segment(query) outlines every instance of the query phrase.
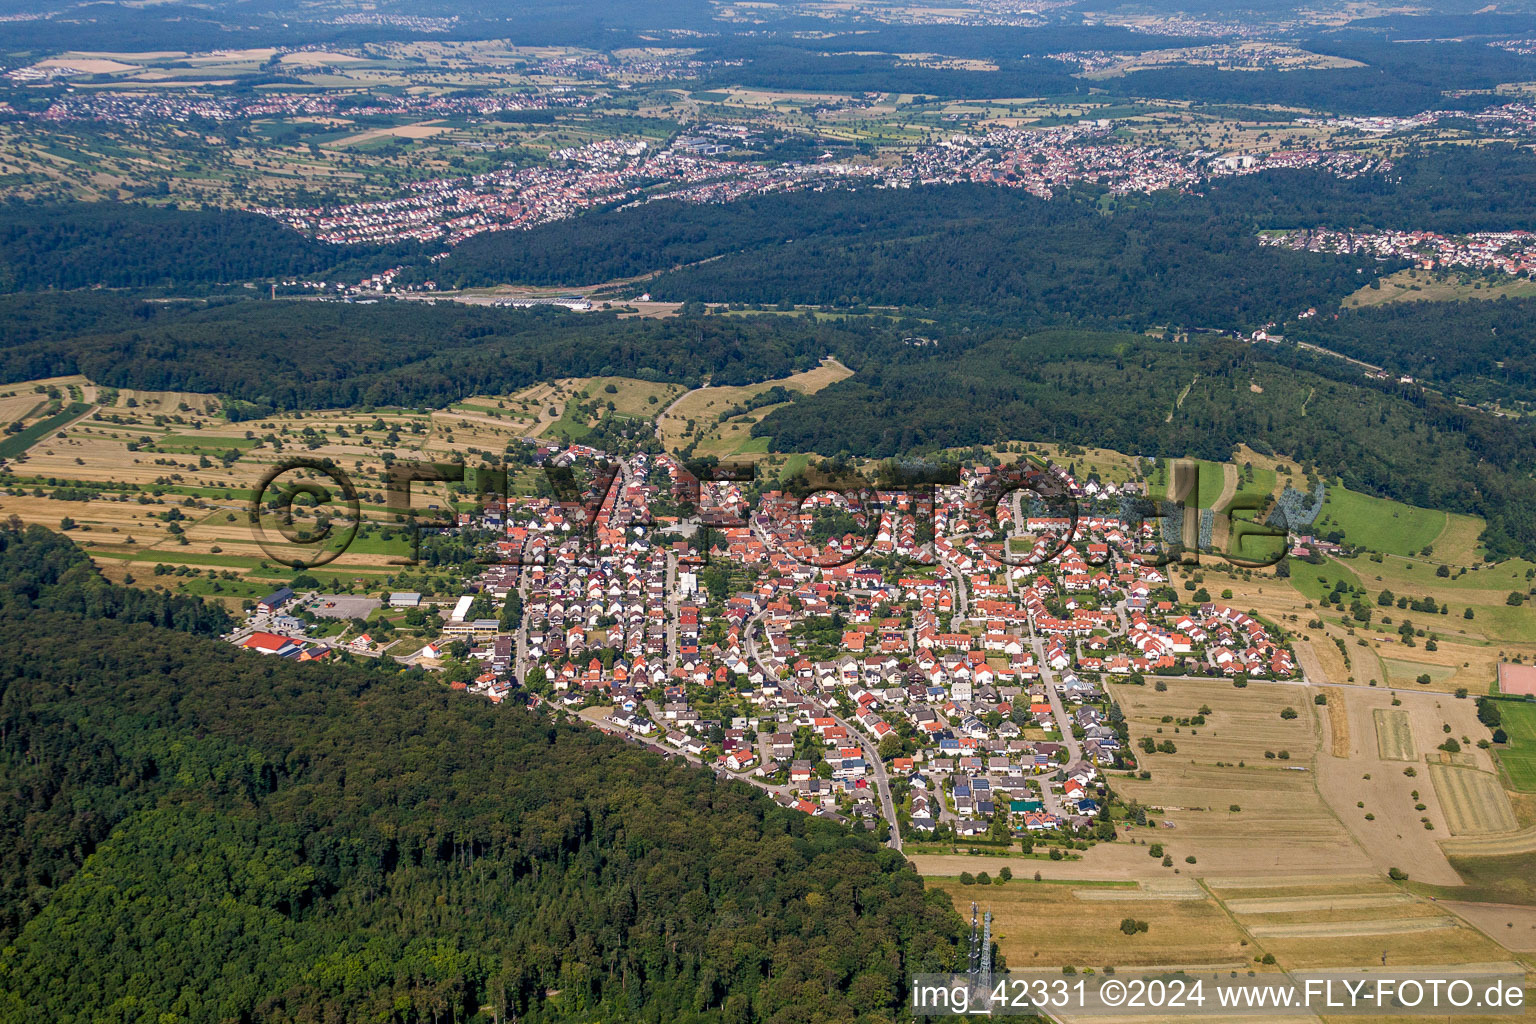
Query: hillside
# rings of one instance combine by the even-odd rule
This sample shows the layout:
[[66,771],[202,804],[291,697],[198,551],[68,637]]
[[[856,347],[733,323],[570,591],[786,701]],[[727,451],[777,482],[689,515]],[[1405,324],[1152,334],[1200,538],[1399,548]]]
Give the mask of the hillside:
[[236,210],[193,210],[114,203],[72,203],[68,204],[15,204],[0,212],[0,292],[101,287],[138,288],[210,286],[299,275],[331,275],[341,269],[382,268],[384,259],[415,254],[417,246],[374,247],[342,252],[306,237],[264,216]]
[[14,1021],[181,1020],[624,1019],[655,1021],[889,1019],[912,972],[953,966],[963,927],[943,893],[928,893],[899,856],[823,822],[781,810],[749,790],[586,730],[454,694],[425,679],[343,665],[301,665],[266,659],[188,633],[44,609],[56,585],[27,567],[71,559],[69,542],[40,529],[5,529],[0,564],[11,597],[0,617],[0,636],[11,652],[0,671],[0,838],[6,851],[0,965],[0,1016]]

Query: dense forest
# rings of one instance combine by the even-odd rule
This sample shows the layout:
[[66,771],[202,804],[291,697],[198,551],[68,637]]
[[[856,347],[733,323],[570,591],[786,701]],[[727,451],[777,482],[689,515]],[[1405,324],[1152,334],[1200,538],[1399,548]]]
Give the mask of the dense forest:
[[912,972],[954,968],[965,928],[943,893],[928,893],[899,855],[834,825],[780,809],[754,790],[591,731],[453,693],[422,676],[348,665],[295,665],[192,634],[108,618],[54,597],[75,561],[68,542],[41,529],[0,526],[0,573],[7,591],[36,595],[28,614],[0,606],[0,773],[8,782],[0,793],[0,1018],[12,1021],[426,1021],[600,1019],[745,1022],[892,1020]]
[[1341,311],[1336,318],[1320,317],[1285,325],[1286,336],[1435,383],[1467,399],[1529,402],[1536,398],[1536,299],[1499,298],[1491,301],[1432,302],[1398,302]]
[[340,248],[316,242],[269,218],[241,211],[208,209],[188,210],[121,203],[71,203],[54,205],[16,204],[0,206],[0,292],[99,287],[144,288],[212,286],[294,276],[335,274],[340,271],[383,266],[387,260],[422,256],[419,246],[403,245],[390,248]]
[[545,284],[594,282],[687,264],[646,284],[654,297],[678,300],[981,309],[1030,324],[1067,323],[1138,328],[1156,325],[1238,328],[1280,319],[1313,305],[1334,304],[1385,266],[1370,259],[1283,251],[1259,246],[1253,213],[1217,216],[1201,199],[1172,196],[1123,200],[1114,214],[1101,214],[1096,196],[1050,201],[987,186],[947,186],[906,190],[844,190],[766,197],[718,207],[662,203],[563,222],[524,233],[494,233],[470,240],[434,271],[439,280],[463,285],[510,281]]
[[[812,317],[758,317],[692,316],[664,319],[621,319],[606,313],[577,314],[555,309],[520,311],[442,303],[393,302],[365,304],[238,300],[196,306],[86,300],[84,312],[76,309],[73,296],[0,296],[0,323],[7,323],[0,351],[0,377],[10,382],[80,372],[101,385],[219,393],[233,400],[235,415],[258,416],[263,410],[405,405],[439,407],[473,394],[505,392],[554,377],[616,374],[697,383],[707,376],[718,384],[741,384],[812,368],[828,352],[846,355],[851,367],[897,343],[896,328],[886,320],[818,322]],[[91,324],[79,334],[71,325]]]
[[1489,520],[1484,541],[1494,556],[1536,555],[1536,427],[1460,407],[1431,393],[1364,380],[1358,368],[1299,350],[1219,341],[1180,345],[1135,336],[1054,332],[1023,338],[999,331],[977,341],[920,349],[776,410],[754,427],[754,434],[771,436],[776,450],[879,457],[1009,439],[1061,440],[1147,455],[1232,459],[1237,443],[1290,457],[1352,488],[1428,507],[1476,513]]
[[111,585],[98,574],[86,553],[66,539],[35,527],[23,532],[19,519],[13,516],[0,526],[0,609],[15,615],[34,610],[70,612],[89,618],[148,624],[208,636],[217,636],[233,628],[234,621],[221,605],[206,604],[197,597]]
[[1536,153],[1524,148],[1494,143],[1474,147],[1452,146],[1427,149],[1395,159],[1388,173],[1372,173],[1349,179],[1314,170],[1278,170],[1216,182],[1205,193],[1213,217],[1248,217],[1256,227],[1297,229],[1332,228],[1423,230],[1454,234],[1477,231],[1536,230],[1536,210],[1529,198],[1536,190]]

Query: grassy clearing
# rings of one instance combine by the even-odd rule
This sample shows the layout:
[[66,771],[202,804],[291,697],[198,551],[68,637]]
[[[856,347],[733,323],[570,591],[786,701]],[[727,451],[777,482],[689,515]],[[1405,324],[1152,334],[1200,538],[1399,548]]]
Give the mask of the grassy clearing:
[[778,479],[783,480],[790,478],[803,471],[810,464],[810,456],[803,453],[795,453],[788,458],[781,469]]
[[1348,587],[1360,586],[1361,580],[1354,570],[1337,559],[1326,557],[1323,563],[1316,566],[1298,561],[1292,564],[1291,585],[1310,600],[1317,601],[1335,589],[1337,583],[1341,581]]
[[[1139,475],[1135,466],[1135,460],[1119,452],[1110,449],[1090,448],[1041,442],[1035,442],[1034,447],[1043,458],[1071,469],[1075,478],[1080,481],[1084,480],[1091,474],[1097,474],[1101,480],[1121,482],[1135,479]],[[1012,457],[1010,452],[1006,457]]]
[[1238,506],[1240,498],[1250,502],[1255,499],[1262,501],[1275,491],[1277,484],[1277,474],[1273,469],[1254,467],[1251,480],[1246,471],[1240,470],[1239,485],[1233,504]]
[[[838,362],[829,359],[813,369],[787,377],[745,386],[704,387],[689,392],[657,422],[665,446],[673,451],[686,446],[692,440],[712,443],[708,454],[724,455],[737,453],[750,440],[750,427],[768,413],[770,407],[762,407],[734,417],[725,415],[733,408],[742,405],[777,386],[804,394],[811,394],[850,376],[852,372]],[[698,451],[706,453],[702,442]]]
[[1465,884],[1459,887],[1422,885],[1409,881],[1410,890],[1426,895],[1472,901],[1536,906],[1536,851],[1500,856],[1451,856],[1451,863]]
[[573,397],[566,402],[561,417],[547,428],[545,432],[546,436],[562,438],[568,441],[578,441],[591,433],[591,428],[578,411],[579,400]]
[[616,414],[652,420],[674,398],[684,391],[682,385],[650,382],[632,378],[610,376],[589,378],[581,382],[581,394],[604,403],[612,403]]
[[1336,486],[1329,486],[1323,509],[1315,528],[1316,534],[1325,535],[1334,529],[1341,530],[1348,542],[1375,551],[1406,556],[1419,554],[1425,547],[1431,546],[1447,525],[1446,513],[1413,507],[1400,502],[1370,496]]
[[1423,676],[1428,675],[1433,682],[1443,682],[1452,678],[1456,673],[1455,669],[1447,666],[1431,664],[1423,662],[1382,657],[1381,661],[1386,671],[1389,683],[1393,685],[1405,685],[1415,683]]
[[1479,539],[1485,528],[1485,522],[1479,517],[1456,513],[1448,513],[1445,527],[1433,543],[1436,558],[1452,565],[1469,566],[1481,562],[1482,548]]
[[[1205,460],[1194,460],[1199,466],[1198,488],[1195,503],[1196,507],[1203,508],[1213,507],[1222,494],[1224,482],[1224,464]],[[1149,480],[1150,494],[1161,497],[1167,493],[1171,467],[1169,460],[1160,460],[1154,469]],[[1273,475],[1271,474],[1271,486],[1273,483]]]
[[1380,288],[1364,286],[1344,299],[1343,306],[1351,308],[1410,301],[1442,301],[1491,300],[1504,296],[1512,298],[1536,296],[1536,283],[1524,278],[1495,282],[1476,281],[1471,275],[1417,270],[1405,270],[1380,278]]
[[[1536,570],[1536,565],[1518,559],[1492,564],[1475,564],[1469,567],[1449,566],[1449,576],[1438,576],[1439,560],[1388,554],[1376,561],[1366,557],[1342,560],[1327,557],[1319,566],[1293,560],[1290,584],[1311,602],[1317,602],[1341,580],[1347,588],[1364,586],[1375,614],[1370,629],[1392,637],[1404,617],[1411,620],[1416,626],[1440,634],[1442,638],[1462,638],[1473,644],[1536,643],[1536,619],[1528,605],[1512,606],[1505,601],[1511,591],[1525,591],[1533,584],[1526,574]],[[1435,614],[1378,606],[1375,601],[1383,590],[1390,590],[1395,598],[1433,597],[1447,611]],[[1350,621],[1349,627],[1364,629],[1359,623]],[[1338,621],[1337,612],[1323,616]],[[1464,617],[1467,608],[1472,609],[1473,618]],[[1383,623],[1382,616],[1393,619],[1390,624]]]

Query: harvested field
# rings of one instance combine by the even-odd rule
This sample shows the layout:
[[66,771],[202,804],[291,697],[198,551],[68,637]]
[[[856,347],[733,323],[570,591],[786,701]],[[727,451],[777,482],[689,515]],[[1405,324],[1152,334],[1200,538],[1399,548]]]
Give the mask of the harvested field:
[[1148,881],[1136,889],[1096,888],[1074,889],[1073,893],[1078,899],[1093,902],[1158,901],[1204,900],[1209,896],[1193,878],[1171,882],[1158,880]]
[[[1292,685],[1255,683],[1239,690],[1224,682],[1168,680],[1168,692],[1121,684],[1110,686],[1130,725],[1133,742],[1144,736],[1175,742],[1177,753],[1150,755],[1142,760],[1152,777],[1148,780],[1125,778],[1116,783],[1117,791],[1156,810],[1155,820],[1172,822],[1172,829],[1134,830],[1140,842],[1163,844],[1176,861],[1195,855],[1198,867],[1182,870],[1219,875],[1370,873],[1372,864],[1319,794],[1315,770],[1321,730],[1308,689]],[[1165,715],[1190,716],[1203,707],[1211,708],[1202,727],[1181,727],[1161,721]],[[1280,717],[1288,706],[1299,713],[1293,720]]]
[[[1325,715],[1329,731],[1329,751],[1333,757],[1347,757],[1350,747],[1350,731],[1345,691],[1341,688],[1336,688],[1327,692],[1328,702]],[[1298,647],[1298,655],[1302,648]],[[1306,648],[1310,650],[1310,643]]]
[[1249,926],[1248,931],[1256,938],[1332,937],[1399,934],[1450,929],[1458,927],[1458,921],[1449,917],[1424,917],[1420,918],[1382,919],[1317,923],[1305,923]]
[[[1413,966],[1508,963],[1510,953],[1478,930],[1453,917],[1445,916],[1398,924],[1385,919],[1377,923],[1336,923],[1288,935],[1271,934],[1260,940],[1265,950],[1275,955],[1281,966],[1291,971],[1348,966],[1395,969]],[[1437,920],[1446,924],[1428,924]]]
[[[1487,731],[1476,722],[1474,703],[1431,692],[1391,693],[1380,689],[1350,688],[1342,704],[1349,720],[1350,740],[1347,757],[1322,758],[1317,765],[1320,793],[1383,875],[1393,866],[1409,871],[1416,881],[1453,887],[1461,882],[1440,845],[1453,834],[1444,810],[1444,798],[1426,776],[1422,757],[1406,758],[1405,742],[1411,742],[1415,754],[1444,739],[1447,724],[1455,735],[1477,736]],[[1464,747],[1462,753],[1475,767],[1491,772],[1492,764],[1485,751]]]
[[1308,889],[1308,895],[1342,895],[1368,890],[1385,893],[1398,890],[1376,874],[1358,874],[1354,875],[1323,873],[1313,875],[1297,874],[1259,881],[1247,876],[1237,877],[1212,876],[1205,879],[1205,884],[1225,900],[1230,895],[1251,899],[1270,897],[1292,897],[1296,889]]
[[1224,902],[1230,911],[1240,914],[1270,914],[1312,911],[1326,911],[1395,905],[1417,902],[1414,896],[1399,892],[1351,892],[1332,895],[1313,895],[1269,898],[1229,899]]
[[[1012,967],[1099,966],[1150,966],[1170,964],[1231,964],[1250,960],[1242,945],[1243,934],[1209,897],[1196,900],[1083,900],[1075,891],[1062,886],[1036,884],[1016,878],[1005,886],[966,886],[953,879],[931,879],[928,884],[949,894],[957,908],[968,914],[972,899],[993,913],[993,936]],[[1148,932],[1127,937],[1118,927],[1125,917],[1147,921]]]
[[1452,834],[1460,835],[1515,831],[1518,827],[1512,808],[1497,777],[1487,772],[1432,763],[1428,768]]
[[1441,900],[1440,905],[1461,917],[1499,944],[1515,952],[1536,952],[1536,908],[1503,904],[1453,901]]
[[1301,969],[1381,966],[1385,954],[1387,966],[1483,963],[1508,957],[1504,951],[1423,894],[1410,892],[1380,877],[1354,880],[1316,876],[1312,885],[1286,885],[1301,879],[1284,879],[1266,887],[1229,885],[1230,879],[1211,891],[1262,951],[1274,954],[1283,969]]
[[41,406],[46,400],[43,396],[25,393],[17,393],[0,396],[0,422],[8,424],[25,420],[31,412]]
[[1376,708],[1373,713],[1375,723],[1378,749],[1382,760],[1415,761],[1417,756],[1413,740],[1409,712],[1394,708]]

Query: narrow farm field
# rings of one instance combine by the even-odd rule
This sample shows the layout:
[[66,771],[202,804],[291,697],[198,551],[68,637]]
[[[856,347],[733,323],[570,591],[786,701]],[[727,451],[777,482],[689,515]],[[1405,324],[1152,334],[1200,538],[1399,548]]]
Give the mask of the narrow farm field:
[[1374,714],[1378,748],[1382,759],[1415,762],[1417,758],[1411,730],[1409,712],[1394,708],[1376,708]]

